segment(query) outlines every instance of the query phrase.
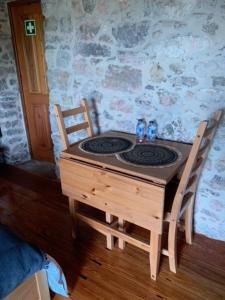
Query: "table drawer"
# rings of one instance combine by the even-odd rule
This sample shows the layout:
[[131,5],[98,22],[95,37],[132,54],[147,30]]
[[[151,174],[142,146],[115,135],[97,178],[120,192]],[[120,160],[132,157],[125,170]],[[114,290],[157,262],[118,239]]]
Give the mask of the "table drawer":
[[86,164],[73,160],[61,158],[60,163],[60,170],[62,189],[64,194],[81,202],[89,205],[122,218],[132,223],[159,233],[162,233],[163,214],[164,202],[164,187],[155,185],[137,178],[131,178],[121,173]]

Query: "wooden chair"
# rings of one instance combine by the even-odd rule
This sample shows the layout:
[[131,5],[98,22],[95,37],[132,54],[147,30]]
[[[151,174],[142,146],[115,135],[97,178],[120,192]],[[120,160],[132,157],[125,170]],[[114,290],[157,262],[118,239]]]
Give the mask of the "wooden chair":
[[199,180],[209,149],[222,115],[222,111],[220,110],[214,114],[211,125],[206,121],[201,122],[188,159],[185,166],[174,198],[170,206],[171,208],[166,212],[164,221],[169,222],[168,245],[168,250],[164,249],[162,250],[162,254],[167,255],[169,259],[170,270],[176,273],[177,259],[177,229],[182,218],[184,219],[184,228],[187,243],[192,245],[192,230],[193,212],[194,202]]
[[[63,145],[63,150],[66,150],[70,145],[68,135],[72,133],[77,132],[81,130],[86,130],[88,138],[93,136],[93,129],[88,106],[86,99],[81,99],[81,106],[64,111],[62,111],[60,105],[56,104],[54,107],[58,126],[60,135],[61,141]],[[77,208],[78,203],[75,199],[69,198],[69,209],[73,222],[73,227],[72,236],[76,239],[76,217],[75,212]],[[80,115],[83,114],[84,122],[66,128],[65,124],[64,119],[68,117]],[[112,249],[113,245],[113,237],[109,234],[107,237],[107,248]],[[106,213],[106,222],[110,224],[113,220],[113,215]]]
[[[60,135],[61,141],[63,145],[63,150],[67,149],[70,145],[68,137],[69,134],[80,131],[81,130],[86,130],[89,137],[93,136],[93,131],[92,124],[89,112],[87,101],[88,100],[84,99],[81,102],[81,106],[76,108],[71,109],[64,111],[62,111],[60,105],[56,104],[54,107],[58,126]],[[65,124],[64,119],[68,117],[75,116],[80,115],[78,114],[83,114],[84,118],[84,122],[74,125],[70,127],[66,128]]]

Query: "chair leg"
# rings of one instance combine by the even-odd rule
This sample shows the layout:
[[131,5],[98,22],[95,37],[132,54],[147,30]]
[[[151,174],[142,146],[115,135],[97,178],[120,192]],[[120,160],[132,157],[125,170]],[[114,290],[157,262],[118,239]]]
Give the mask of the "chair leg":
[[[106,236],[107,248],[108,249],[112,250],[114,245],[114,238],[111,234],[107,234]],[[113,216],[109,213],[106,212],[106,222],[110,224],[113,220]]]
[[149,254],[150,262],[150,268],[151,278],[154,280],[156,280],[158,274],[159,266],[161,251],[161,235],[153,232],[151,232],[150,241],[150,256]]
[[188,244],[192,244],[192,239],[193,223],[193,211],[194,195],[193,198],[191,201],[190,205],[188,206],[186,210],[184,219],[185,223],[185,231],[186,243]]
[[170,222],[169,226],[168,243],[168,247],[169,261],[170,271],[176,273],[177,263],[177,226],[176,222]]
[[[124,223],[125,223],[123,219],[119,218],[118,220],[119,226],[119,230],[123,232],[124,230]],[[125,247],[125,241],[119,238],[118,243],[118,247],[123,250]]]
[[78,221],[76,216],[76,212],[78,205],[78,201],[74,200],[73,198],[69,198],[69,210],[72,220],[72,236],[75,240],[77,236],[77,221]]

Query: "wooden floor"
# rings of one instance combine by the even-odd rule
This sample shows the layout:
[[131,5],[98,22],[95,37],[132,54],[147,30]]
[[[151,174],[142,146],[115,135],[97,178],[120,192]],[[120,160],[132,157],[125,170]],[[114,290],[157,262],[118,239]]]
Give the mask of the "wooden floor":
[[[177,299],[181,300],[196,299],[225,299],[225,243],[208,239],[200,235],[196,235],[192,246],[185,245],[179,254],[179,266],[177,274],[169,272],[168,260],[165,256],[162,259],[159,276],[156,282],[150,280],[149,273],[149,262],[147,253],[141,250],[129,245],[123,251],[115,247],[113,251],[105,249],[105,237],[83,224],[79,224],[79,238],[74,242],[71,237],[71,223],[68,212],[67,199],[61,195],[60,187],[58,183],[27,173],[23,170],[10,167],[4,168],[0,167],[0,221],[10,226],[12,230],[24,239],[36,245],[54,257],[61,265],[65,273],[71,294],[71,298],[75,300],[95,300],[99,299],[134,300],[147,299],[151,300],[158,299]],[[134,228],[134,233],[139,233],[144,237],[149,235],[143,230]],[[184,244],[181,238],[180,245]]]

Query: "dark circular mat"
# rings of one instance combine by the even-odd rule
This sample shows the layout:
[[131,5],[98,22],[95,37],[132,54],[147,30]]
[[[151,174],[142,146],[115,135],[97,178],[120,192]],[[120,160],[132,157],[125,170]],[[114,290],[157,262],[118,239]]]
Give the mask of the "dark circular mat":
[[85,151],[88,152],[95,154],[99,154],[106,155],[118,153],[122,151],[126,151],[127,150],[133,146],[133,144],[131,141],[124,138],[116,137],[96,137],[98,138],[93,138],[83,142],[80,144],[80,148]]
[[148,144],[140,145],[137,145],[130,151],[118,154],[119,158],[124,161],[128,163],[140,166],[150,166],[154,167],[159,166],[164,166],[173,164],[178,158],[178,153],[174,150],[168,147],[159,145]]

